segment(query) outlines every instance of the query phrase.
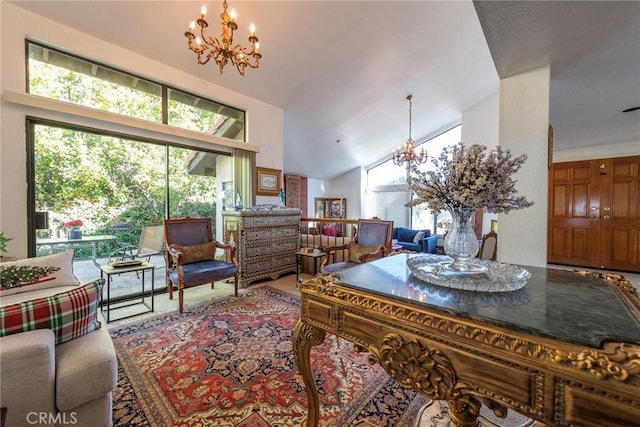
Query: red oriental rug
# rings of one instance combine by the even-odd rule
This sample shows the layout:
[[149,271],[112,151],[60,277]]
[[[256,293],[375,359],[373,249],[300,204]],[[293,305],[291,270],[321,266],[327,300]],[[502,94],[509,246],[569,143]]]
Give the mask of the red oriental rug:
[[[191,307],[182,314],[175,312],[115,328],[111,331],[119,362],[119,382],[113,396],[113,418],[115,426],[207,426],[268,427],[299,426],[307,415],[307,398],[302,380],[296,373],[296,366],[292,348],[292,334],[300,313],[299,297],[271,288],[259,288],[242,294],[238,297],[225,297],[213,302]],[[423,396],[397,386],[379,366],[367,363],[367,355],[355,353],[351,343],[328,334],[325,343],[312,349],[311,360],[320,397],[321,426],[414,426],[426,401]]]

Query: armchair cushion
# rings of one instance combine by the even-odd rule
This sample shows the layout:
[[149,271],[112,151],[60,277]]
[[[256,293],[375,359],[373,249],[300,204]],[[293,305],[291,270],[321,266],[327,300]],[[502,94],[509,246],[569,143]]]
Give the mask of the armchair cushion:
[[216,242],[214,241],[208,243],[200,244],[189,246],[185,246],[174,244],[170,246],[182,253],[182,260],[183,264],[189,264],[209,260],[215,260]]
[[57,345],[82,336],[100,328],[101,324],[98,318],[98,308],[104,279],[98,279],[81,287],[46,297],[39,298],[5,306],[0,308],[0,336],[4,336],[39,329],[52,329],[55,335]]
[[215,281],[234,276],[236,272],[236,268],[233,263],[216,260],[203,260],[205,261],[194,262],[186,264],[181,267],[184,277],[183,281],[178,281],[178,270],[174,269],[170,274],[171,281],[179,286],[183,283],[188,286],[194,283],[200,284]]
[[372,246],[362,246],[355,242],[351,241],[348,245],[348,262],[359,263],[361,262],[360,259],[362,255],[363,255],[380,251],[383,247],[382,245]]

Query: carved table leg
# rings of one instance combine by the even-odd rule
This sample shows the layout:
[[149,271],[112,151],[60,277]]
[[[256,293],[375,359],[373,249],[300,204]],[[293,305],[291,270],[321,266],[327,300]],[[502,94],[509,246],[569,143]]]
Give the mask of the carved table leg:
[[319,420],[319,402],[317,390],[310,364],[310,350],[312,346],[318,345],[325,340],[326,332],[312,325],[303,322],[299,320],[296,326],[293,337],[293,349],[299,373],[302,377],[305,387],[308,400],[308,413],[305,425],[307,427],[313,427],[318,426]]
[[481,402],[475,398],[470,396],[466,396],[455,400],[448,400],[449,416],[456,427],[474,427],[479,426],[478,418],[481,406]]

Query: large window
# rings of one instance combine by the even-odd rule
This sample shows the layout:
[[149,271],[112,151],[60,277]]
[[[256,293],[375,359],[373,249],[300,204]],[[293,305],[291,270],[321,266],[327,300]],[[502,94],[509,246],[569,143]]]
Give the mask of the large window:
[[[90,280],[100,273],[95,264],[102,265],[107,263],[110,255],[119,247],[139,243],[142,228],[147,225],[161,224],[166,217],[211,217],[214,228],[216,221],[218,183],[215,175],[221,163],[219,157],[228,155],[173,146],[156,141],[143,141],[120,135],[109,135],[85,129],[32,120],[30,124],[31,139],[29,147],[33,155],[31,165],[34,211],[46,213],[47,223],[36,231],[36,255],[42,256],[71,247],[75,247],[75,252],[76,272],[82,280]],[[69,232],[68,221],[82,221],[82,232],[85,237],[112,235],[115,239],[99,241],[94,252],[91,246],[64,242]],[[159,287],[164,285],[163,274],[155,274]],[[140,291],[136,286],[132,289],[120,289],[120,293]],[[164,262],[160,255],[155,264],[160,267]]]
[[[411,200],[411,194],[407,185],[407,170],[405,166],[397,166],[390,159],[368,170],[366,208],[367,216],[375,216],[393,220],[395,225],[417,229],[430,229],[434,233],[443,234],[448,212],[442,212],[437,217],[431,209],[424,205],[408,208],[404,205]],[[419,148],[424,146],[430,158],[437,158],[444,147],[456,144],[461,140],[461,126],[459,125],[419,144]],[[428,160],[427,162],[419,166],[420,170],[431,170],[435,166]]]
[[[28,60],[27,77],[27,91],[31,94],[154,122],[158,122],[195,131],[241,141],[245,141],[245,111],[210,100],[95,62],[66,53],[39,43],[27,41]],[[166,96],[166,113],[162,110]]]
[[[31,224],[30,255],[45,255],[72,247],[75,251],[74,270],[81,280],[91,280],[101,273],[97,266],[106,264],[116,248],[139,243],[143,226],[159,224],[167,217],[211,217],[214,230],[222,186],[217,176],[233,177],[229,152],[192,148],[156,139],[145,139],[124,130],[120,133],[102,128],[89,128],[80,125],[28,118],[29,186],[29,217],[36,219]],[[32,94],[126,116],[241,141],[245,140],[245,112],[241,110],[37,43],[27,41],[27,91]],[[69,221],[82,222],[83,240],[69,242]],[[122,297],[139,292],[139,282],[133,288],[113,286],[111,297]],[[164,272],[156,273],[156,290],[164,286]],[[164,267],[164,261],[161,254],[154,263],[159,270]]]

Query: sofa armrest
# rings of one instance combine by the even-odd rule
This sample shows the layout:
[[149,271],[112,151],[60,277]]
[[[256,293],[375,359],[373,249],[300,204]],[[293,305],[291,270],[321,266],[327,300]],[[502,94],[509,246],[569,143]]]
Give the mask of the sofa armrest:
[[49,329],[41,329],[11,335],[0,338],[0,391],[0,407],[8,407],[6,426],[30,425],[27,415],[34,412],[56,413],[55,398],[55,337],[53,331]]
[[438,237],[435,235],[427,237],[425,237],[422,241],[422,252],[432,254],[436,252],[436,248]]

